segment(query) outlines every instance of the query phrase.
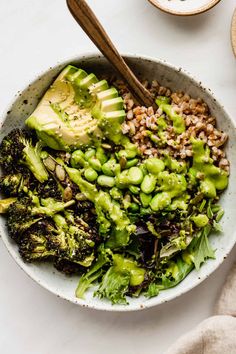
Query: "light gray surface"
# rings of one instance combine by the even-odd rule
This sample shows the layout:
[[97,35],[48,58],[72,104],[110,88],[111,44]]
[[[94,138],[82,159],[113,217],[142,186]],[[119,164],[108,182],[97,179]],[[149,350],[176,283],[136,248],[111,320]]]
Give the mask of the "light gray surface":
[[[171,303],[139,313],[119,314],[102,313],[79,308],[56,298],[30,280],[15,264],[0,242],[0,257],[1,261],[0,274],[1,289],[0,296],[0,353],[20,353],[50,354],[55,352],[61,354],[82,351],[87,354],[94,353],[162,353],[175,339],[209,315],[226,274],[236,254],[235,249],[221,268],[199,287]],[[106,0],[88,1],[97,12],[102,21],[121,51],[141,53],[166,59],[176,65],[180,65],[196,75],[220,97],[230,114],[234,115],[235,110],[236,64],[230,47],[229,28],[235,0],[224,1],[210,12],[195,18],[183,19],[177,18],[160,13],[143,0],[121,0],[117,3]],[[19,2],[15,0],[3,0],[0,5],[0,53],[1,63],[0,76],[1,94],[0,111],[2,111],[15,93],[34,77],[36,73],[64,58],[90,50],[94,50],[93,46],[69,16],[63,0],[46,1],[26,0]]]

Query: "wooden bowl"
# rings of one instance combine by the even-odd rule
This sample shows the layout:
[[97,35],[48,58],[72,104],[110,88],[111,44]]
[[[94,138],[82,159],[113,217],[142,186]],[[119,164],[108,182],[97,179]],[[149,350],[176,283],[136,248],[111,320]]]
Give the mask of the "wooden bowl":
[[156,7],[165,12],[171,14],[181,16],[190,16],[199,14],[205,12],[213,7],[221,1],[222,0],[147,0]]

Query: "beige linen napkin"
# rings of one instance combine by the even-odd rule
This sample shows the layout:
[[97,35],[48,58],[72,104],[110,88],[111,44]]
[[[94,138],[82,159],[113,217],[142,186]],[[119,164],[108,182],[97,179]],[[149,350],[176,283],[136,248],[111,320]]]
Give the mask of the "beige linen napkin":
[[219,299],[215,307],[214,314],[215,315],[207,319],[190,332],[183,336],[173,344],[166,353],[167,354],[236,354],[236,263],[228,276]]

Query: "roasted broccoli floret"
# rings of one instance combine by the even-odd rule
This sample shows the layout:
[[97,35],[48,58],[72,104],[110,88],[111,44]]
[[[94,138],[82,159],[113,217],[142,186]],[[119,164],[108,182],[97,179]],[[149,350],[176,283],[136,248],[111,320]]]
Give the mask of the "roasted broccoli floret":
[[93,230],[82,223],[75,221],[72,212],[69,215],[69,220],[60,214],[54,215],[53,219],[49,218],[39,220],[29,227],[19,240],[18,240],[20,252],[23,259],[28,262],[36,260],[41,260],[45,258],[53,258],[57,267],[64,267],[64,272],[67,267],[67,274],[68,272],[69,264],[72,270],[72,264],[76,264],[73,267],[74,271],[80,269],[80,266],[89,267],[94,259],[93,252],[97,236],[96,230]]
[[6,136],[3,140],[0,147],[0,163],[1,165],[7,173],[13,173],[21,171],[23,167],[27,167],[33,174],[38,181],[42,183],[48,179],[48,174],[42,162],[40,155],[42,150],[42,146],[40,142],[33,143],[33,139],[26,130],[15,129]]
[[56,257],[57,253],[56,251],[50,248],[49,236],[47,232],[40,222],[38,222],[27,230],[23,237],[20,241],[19,246],[19,251],[24,261],[29,262],[36,261],[41,261]]
[[30,185],[30,178],[29,174],[16,173],[14,174],[10,174],[3,176],[0,180],[0,191],[7,196],[20,196],[23,191],[27,192]]
[[17,197],[21,197],[28,194],[32,192],[40,197],[45,198],[49,198],[49,197],[53,198],[57,200],[62,200],[62,192],[59,187],[57,182],[50,176],[46,182],[40,183],[33,175],[26,171],[22,171],[21,173],[8,174],[3,176],[0,180],[0,191],[6,196]]
[[98,241],[98,234],[96,228],[90,226],[77,216],[75,216],[73,211],[67,211],[67,208],[73,205],[74,200],[67,202],[59,202],[51,198],[41,199],[34,195],[16,200],[8,209],[8,218],[7,223],[11,237],[19,244],[21,254],[24,260],[29,261],[46,258],[52,256],[57,259],[57,262],[62,259],[75,263],[84,267],[89,267],[94,259],[94,248]]
[[79,274],[84,271],[84,268],[80,265],[77,263],[72,262],[74,261],[69,261],[65,259],[62,259],[56,258],[54,262],[54,266],[58,271],[63,273],[67,275]]
[[21,236],[21,234],[27,230],[31,226],[40,220],[47,217],[51,217],[57,213],[63,211],[68,207],[74,204],[74,200],[65,203],[57,201],[52,198],[40,199],[35,195],[20,198],[10,205],[7,211],[7,223],[9,231],[11,237],[17,241]]
[[47,228],[49,232],[54,236],[51,239],[51,248],[59,250],[58,256],[69,261],[72,261],[81,265],[85,267],[89,267],[94,259],[93,251],[95,245],[98,241],[98,234],[96,228],[92,228],[81,219],[77,217],[76,218],[72,212],[66,212],[64,218],[61,214],[56,214],[53,218],[54,222],[54,226],[48,224]]
[[38,183],[34,184],[35,189],[34,190],[36,194],[43,198],[53,198],[58,201],[63,199],[63,192],[57,182],[51,177],[49,177],[48,180],[43,183]]

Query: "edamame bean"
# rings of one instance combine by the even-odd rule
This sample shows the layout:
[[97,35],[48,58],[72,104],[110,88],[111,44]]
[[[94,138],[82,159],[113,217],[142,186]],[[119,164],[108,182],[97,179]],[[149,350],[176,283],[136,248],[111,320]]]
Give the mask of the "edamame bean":
[[141,187],[142,192],[148,194],[152,193],[154,191],[156,184],[156,180],[154,176],[150,174],[149,174],[145,176],[142,182]]
[[165,167],[165,165],[163,161],[159,159],[154,157],[155,158],[150,158],[146,160],[146,165],[148,172],[154,174],[158,174],[160,172],[164,171]]
[[120,173],[121,171],[120,163],[119,165],[118,163],[114,165],[114,174],[116,175]]
[[128,169],[134,166],[136,166],[139,161],[137,158],[135,158],[126,162],[125,168]]
[[111,158],[111,159],[107,161],[107,162],[103,164],[102,169],[102,171],[105,175],[113,177],[114,176],[114,172],[113,170],[115,163],[116,165],[116,160],[113,158]]
[[107,162],[108,158],[107,154],[106,154],[104,149],[102,147],[98,147],[96,153],[96,158],[100,161],[102,165]]
[[192,219],[193,221],[197,227],[201,228],[205,227],[208,223],[209,221],[209,217],[208,219],[207,215],[203,214],[199,214],[196,216],[191,217],[191,221]]
[[148,174],[148,171],[145,165],[146,164],[142,164],[138,167],[142,170],[144,176]]
[[93,169],[91,168],[87,168],[86,170],[85,168],[84,174],[85,178],[90,182],[94,182],[98,177],[98,176],[97,172]]
[[143,174],[141,169],[138,167],[131,167],[128,171],[128,177],[130,184],[138,185],[142,183],[143,178]]
[[130,211],[135,213],[139,211],[139,205],[135,203],[131,203],[129,207],[129,209]]
[[136,186],[130,186],[129,189],[131,193],[136,195],[139,194],[140,190],[140,188]]
[[118,173],[120,172],[120,165],[117,163],[115,158],[113,157],[104,164],[103,163],[102,169],[103,173],[108,176],[114,176]]
[[100,161],[95,157],[93,157],[88,160],[88,161],[91,167],[95,170],[99,172],[102,170],[102,166]]
[[216,196],[216,188],[213,182],[208,179],[204,179],[206,180],[201,181],[200,185],[200,189],[202,193],[206,196],[210,198],[215,198]]
[[87,162],[91,157],[95,156],[96,152],[96,150],[92,148],[90,148],[84,153],[84,157]]
[[148,207],[152,199],[152,195],[150,194],[146,194],[142,192],[140,192],[140,199],[143,207],[146,208]]
[[128,174],[129,170],[126,170],[122,171],[123,172],[117,174],[116,177],[116,186],[121,189],[124,188],[126,188],[130,183],[130,179],[129,181]]
[[156,211],[164,209],[166,207],[171,204],[171,198],[168,192],[163,192],[155,195],[152,199],[150,203],[150,206],[153,211]]
[[136,157],[138,152],[136,145],[131,143],[127,143],[124,150],[120,150],[117,155],[118,155],[119,158],[123,156],[127,159],[132,159]]
[[100,175],[97,180],[97,182],[100,186],[105,187],[111,188],[114,187],[115,183],[115,181],[114,177],[112,177],[104,175]]
[[186,163],[185,161],[181,162],[179,162],[175,159],[170,157],[169,155],[165,155],[164,159],[165,165],[168,168],[172,171],[179,173],[180,173],[186,170]]
[[122,193],[117,187],[113,187],[109,192],[112,198],[116,200],[119,200],[123,198],[123,194]]
[[77,150],[73,152],[71,156],[70,162],[72,167],[74,168],[85,167],[87,164],[87,162],[86,162],[84,153],[80,150]]

